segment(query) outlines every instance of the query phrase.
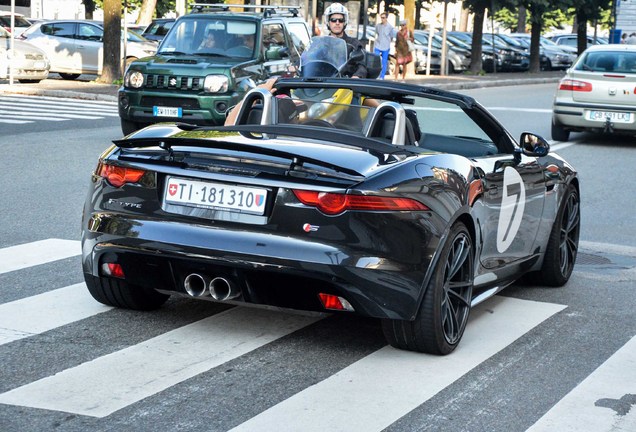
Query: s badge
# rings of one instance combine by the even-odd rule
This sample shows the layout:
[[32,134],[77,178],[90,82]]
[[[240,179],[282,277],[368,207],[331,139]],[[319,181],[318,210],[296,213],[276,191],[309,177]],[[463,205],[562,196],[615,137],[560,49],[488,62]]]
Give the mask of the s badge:
[[318,231],[319,227],[319,226],[312,225],[308,223],[305,223],[302,228],[305,232],[313,232]]

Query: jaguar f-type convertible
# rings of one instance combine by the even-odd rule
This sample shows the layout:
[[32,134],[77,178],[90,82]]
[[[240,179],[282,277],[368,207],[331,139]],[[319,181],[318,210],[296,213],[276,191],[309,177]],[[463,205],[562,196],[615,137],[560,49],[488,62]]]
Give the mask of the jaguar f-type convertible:
[[574,168],[553,152],[543,137],[523,132],[518,143],[483,106],[470,97],[428,87],[364,79],[280,79],[272,90],[254,87],[233,110],[231,122],[222,127],[204,127],[181,123],[153,125],[118,140],[101,155],[91,179],[82,222],[83,271],[89,291],[97,301],[112,306],[142,310],[157,309],[172,296],[243,305],[261,305],[322,312],[353,313],[380,319],[386,339],[396,348],[442,355],[452,352],[462,338],[471,308],[527,274],[540,284],[559,287],[569,280],[577,257],[580,223],[579,179]]

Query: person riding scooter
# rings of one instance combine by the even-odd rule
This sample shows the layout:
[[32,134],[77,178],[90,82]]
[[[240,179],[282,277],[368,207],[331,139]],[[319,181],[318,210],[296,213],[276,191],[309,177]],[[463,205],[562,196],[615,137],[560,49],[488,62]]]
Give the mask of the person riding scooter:
[[[357,39],[349,36],[345,32],[349,19],[349,14],[346,7],[339,3],[333,3],[325,10],[324,15],[327,21],[327,27],[330,36],[336,37],[342,39],[347,43],[348,53],[349,56],[353,50],[357,50],[364,51],[364,45]],[[344,71],[342,71],[342,75],[354,78],[368,78],[367,68],[363,62],[350,63]]]

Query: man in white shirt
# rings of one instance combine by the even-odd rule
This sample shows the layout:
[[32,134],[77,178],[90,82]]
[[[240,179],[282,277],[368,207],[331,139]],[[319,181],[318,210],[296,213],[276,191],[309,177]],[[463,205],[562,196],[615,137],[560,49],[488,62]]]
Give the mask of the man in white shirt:
[[392,41],[395,36],[396,31],[392,25],[387,20],[387,13],[383,12],[380,16],[381,20],[381,24],[375,25],[376,32],[374,48],[374,53],[380,55],[382,59],[382,69],[380,74],[378,78],[383,80],[388,67],[388,59]]

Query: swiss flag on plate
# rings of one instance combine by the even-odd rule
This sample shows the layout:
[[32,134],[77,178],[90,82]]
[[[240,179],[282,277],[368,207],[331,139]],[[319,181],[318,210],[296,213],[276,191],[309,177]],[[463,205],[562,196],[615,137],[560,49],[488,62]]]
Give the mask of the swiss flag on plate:
[[173,196],[177,193],[178,189],[178,185],[176,184],[169,184],[168,189],[168,193],[172,196]]

